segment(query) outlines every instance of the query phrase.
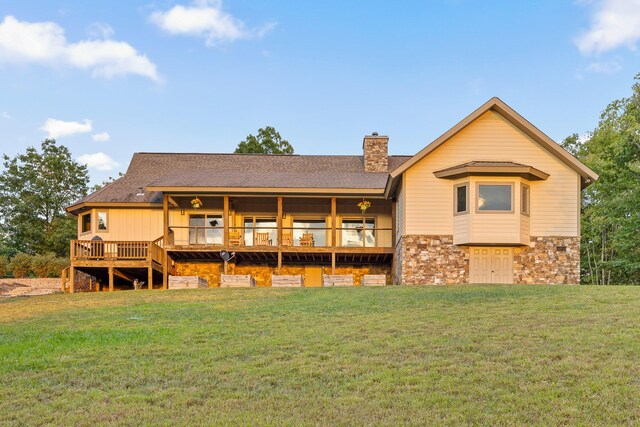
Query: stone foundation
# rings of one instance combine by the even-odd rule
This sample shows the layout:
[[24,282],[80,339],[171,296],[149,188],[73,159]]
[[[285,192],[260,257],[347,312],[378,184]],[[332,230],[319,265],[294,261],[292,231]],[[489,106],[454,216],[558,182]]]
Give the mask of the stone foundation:
[[[179,276],[199,276],[207,279],[210,287],[219,287],[224,267],[222,263],[218,262],[210,262],[176,261],[175,266],[175,273]],[[277,274],[277,267],[270,264],[237,264],[230,262],[227,269],[227,274],[234,275],[250,275],[256,280],[256,286],[271,286],[271,279],[273,274]],[[354,274],[354,283],[357,287],[362,284],[362,279],[365,274],[385,275],[387,279],[387,284],[392,284],[392,277],[391,266],[387,265],[382,265],[373,264],[369,265],[336,265],[335,274],[339,275],[350,274]],[[305,275],[305,270],[304,266],[291,266],[283,265],[280,274],[285,275]],[[323,266],[327,274],[331,272],[331,266]]]
[[[394,283],[411,285],[418,284],[456,284],[469,282],[469,247],[453,245],[453,235],[406,235],[401,238],[396,247],[394,266]],[[514,284],[580,284],[580,237],[571,237],[557,236],[555,237],[531,237],[531,246],[513,247]]]
[[435,284],[448,284],[469,283],[469,253],[468,248],[453,245],[453,235],[403,235],[396,248],[396,274],[401,276],[396,278],[397,283],[408,285]]
[[555,237],[531,237],[531,245],[528,247],[514,248],[514,282],[525,284],[580,284],[580,237]]

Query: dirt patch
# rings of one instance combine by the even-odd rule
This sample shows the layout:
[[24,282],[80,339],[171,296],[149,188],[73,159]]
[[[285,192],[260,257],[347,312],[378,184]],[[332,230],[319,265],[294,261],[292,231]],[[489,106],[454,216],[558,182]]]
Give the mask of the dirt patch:
[[44,295],[54,293],[60,290],[60,278],[28,278],[18,279],[14,278],[12,279],[0,279],[0,297],[6,298],[20,296],[25,296]]

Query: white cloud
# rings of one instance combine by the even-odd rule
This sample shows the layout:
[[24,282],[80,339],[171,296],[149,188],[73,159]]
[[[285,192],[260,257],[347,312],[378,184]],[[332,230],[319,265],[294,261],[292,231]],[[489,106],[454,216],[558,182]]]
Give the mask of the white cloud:
[[115,169],[119,166],[119,163],[117,162],[108,155],[99,151],[98,153],[81,155],[77,158],[78,162],[85,164],[91,169],[94,169],[100,171],[111,171]]
[[9,113],[5,112],[2,112],[1,115],[2,118],[7,120],[11,120],[12,118],[12,117]]
[[90,25],[87,29],[87,33],[94,38],[102,38],[107,39],[114,35],[115,31],[109,24],[99,22],[95,22]]
[[224,42],[229,42],[241,39],[261,38],[273,29],[277,23],[270,22],[258,28],[248,29],[242,21],[223,11],[221,1],[204,1],[195,2],[188,6],[177,5],[167,11],[156,11],[149,16],[150,21],[166,32],[173,35],[186,35],[204,38],[208,47]]
[[92,137],[93,140],[97,142],[106,142],[110,140],[110,136],[107,132],[103,132],[101,133],[93,134]]
[[[36,63],[55,67],[66,66],[90,70],[93,77],[101,77],[110,78],[132,74],[143,76],[157,82],[161,81],[156,65],[126,42],[110,40],[89,39],[70,44],[66,39],[63,28],[53,22],[38,22],[34,23],[19,21],[12,16],[6,16],[0,24],[0,62],[13,63]],[[103,26],[103,35],[109,31]]]
[[640,38],[640,0],[597,0],[590,29],[576,39],[576,45],[583,54],[596,54],[610,51],[622,46],[626,46],[635,50],[635,44]]
[[595,73],[608,74],[614,74],[622,69],[622,64],[620,59],[614,59],[610,61],[598,62],[593,62],[588,65],[586,69],[587,71]]
[[70,121],[68,122],[56,119],[48,118],[41,129],[48,133],[48,138],[57,138],[61,136],[67,136],[82,133],[92,132],[92,121],[85,119],[83,123],[75,121]]

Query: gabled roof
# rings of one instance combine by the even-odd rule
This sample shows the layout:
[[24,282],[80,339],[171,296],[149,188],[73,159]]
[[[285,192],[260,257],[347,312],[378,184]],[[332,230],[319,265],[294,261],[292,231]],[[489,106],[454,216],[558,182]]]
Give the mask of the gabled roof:
[[583,188],[598,179],[598,175],[593,171],[574,157],[558,144],[497,97],[493,97],[457,124],[428,145],[409,160],[390,172],[385,188],[385,197],[393,195],[403,173],[424,158],[466,127],[487,111],[495,111],[501,115],[520,130],[580,175]]
[[[113,205],[140,206],[161,206],[163,191],[214,191],[299,193],[339,192],[383,196],[388,173],[377,173],[365,172],[363,157],[347,155],[278,155],[187,153],[135,153],[125,175],[121,178],[68,207],[68,212],[74,212],[85,206]],[[410,156],[389,156],[389,169],[394,169],[410,158]],[[144,194],[139,194],[140,187]]]

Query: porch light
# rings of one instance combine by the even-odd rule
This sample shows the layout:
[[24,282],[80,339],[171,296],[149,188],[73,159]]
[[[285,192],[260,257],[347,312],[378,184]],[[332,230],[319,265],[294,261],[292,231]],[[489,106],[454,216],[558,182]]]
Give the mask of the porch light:
[[198,209],[202,207],[203,206],[203,202],[196,196],[195,198],[191,200],[191,204],[194,209]]

